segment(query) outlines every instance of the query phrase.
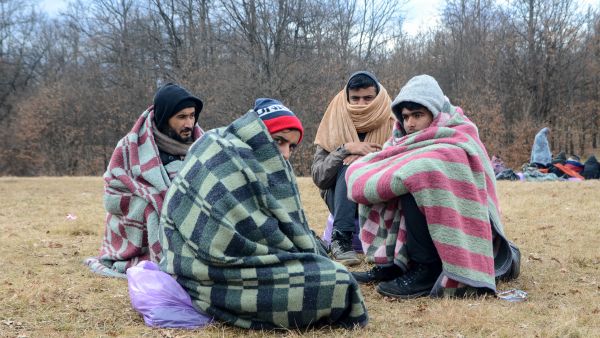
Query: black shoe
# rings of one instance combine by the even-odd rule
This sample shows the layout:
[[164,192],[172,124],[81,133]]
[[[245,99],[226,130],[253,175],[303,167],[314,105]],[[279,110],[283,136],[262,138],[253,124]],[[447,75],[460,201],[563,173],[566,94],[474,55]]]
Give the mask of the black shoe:
[[360,260],[357,255],[352,246],[352,242],[353,232],[348,232],[334,231],[332,235],[332,240],[330,248],[333,259],[347,266],[351,266],[355,265],[360,264]]
[[352,272],[352,274],[357,281],[364,284],[377,282],[388,281],[396,278],[402,275],[403,273],[402,269],[396,265],[388,266],[382,266],[376,265],[371,269],[364,272]]
[[430,293],[442,270],[441,263],[425,264],[416,263],[402,276],[387,282],[382,282],[377,286],[377,290],[380,294],[396,298],[408,299],[420,297],[428,295]]

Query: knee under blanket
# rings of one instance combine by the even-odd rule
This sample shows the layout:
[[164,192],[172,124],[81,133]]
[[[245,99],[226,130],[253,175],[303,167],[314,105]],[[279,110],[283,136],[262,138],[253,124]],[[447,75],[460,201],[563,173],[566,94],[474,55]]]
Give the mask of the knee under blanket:
[[[420,209],[425,215],[430,233],[443,263],[443,272],[432,291],[432,295],[454,295],[462,287],[486,288],[495,291],[495,278],[508,270],[511,264],[508,243],[504,238],[498,207],[494,173],[487,153],[479,138],[476,126],[463,114],[461,109],[446,103],[444,109],[428,129],[402,137],[398,123],[395,129],[395,135],[380,152],[367,155],[351,165],[346,174],[350,198],[360,204],[359,211],[361,230],[360,236],[364,250],[370,259],[379,264],[386,265],[394,263],[406,270],[409,259],[406,253],[406,229],[399,199],[400,195],[409,193],[413,195]],[[500,246],[503,253],[497,254]]]
[[[173,178],[182,165],[183,161],[173,161],[166,166],[162,165],[153,132],[153,111],[150,107],[138,119],[129,133],[119,141],[113,153],[104,177],[104,205],[107,212],[104,235],[99,256],[86,259],[85,262],[93,272],[108,276],[126,278],[125,270],[143,260],[148,260],[156,262],[160,260],[161,248],[158,239],[158,231],[159,215],[165,194]],[[194,139],[198,139],[204,131],[196,124],[194,130]]]
[[367,314],[362,295],[356,282],[344,266],[320,255],[315,238],[309,228],[302,208],[297,185],[291,166],[282,156],[266,128],[254,111],[250,111],[227,127],[211,130],[191,147],[183,167],[167,194],[161,220],[161,242],[163,249],[162,270],[173,275],[190,295],[195,306],[216,319],[245,328],[293,328],[331,324],[349,327],[367,324]]

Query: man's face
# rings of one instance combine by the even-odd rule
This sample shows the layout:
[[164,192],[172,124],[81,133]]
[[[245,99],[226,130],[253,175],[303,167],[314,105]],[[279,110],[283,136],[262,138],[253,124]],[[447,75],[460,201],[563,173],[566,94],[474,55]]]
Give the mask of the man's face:
[[402,108],[402,120],[403,126],[407,134],[411,134],[429,127],[432,122],[433,118],[432,114],[429,110],[425,108],[421,108],[414,110],[409,110],[406,108]]
[[178,141],[183,143],[187,143],[193,139],[193,129],[195,122],[195,107],[189,107],[181,110],[171,117],[168,121],[168,130],[165,132],[168,136]]
[[271,134],[272,137],[275,141],[277,145],[279,150],[284,158],[288,161],[292,153],[296,148],[301,136],[300,131],[293,129],[286,129],[281,131]]
[[348,100],[351,105],[367,105],[373,101],[377,95],[375,86],[370,87],[357,89],[348,89]]

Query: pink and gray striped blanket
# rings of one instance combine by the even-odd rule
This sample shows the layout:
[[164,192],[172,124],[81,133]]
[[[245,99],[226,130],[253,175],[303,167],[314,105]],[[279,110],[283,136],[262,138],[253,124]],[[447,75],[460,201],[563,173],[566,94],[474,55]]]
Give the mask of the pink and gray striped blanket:
[[[359,203],[360,235],[364,251],[372,262],[384,265],[393,263],[405,269],[409,262],[406,252],[406,229],[399,199],[400,195],[409,193],[413,195],[420,209],[425,215],[432,238],[443,263],[443,272],[432,291],[432,295],[455,295],[459,289],[483,288],[495,291],[495,277],[505,273],[510,267],[510,254],[506,254],[509,242],[504,238],[498,205],[494,172],[485,148],[479,138],[477,127],[465,116],[460,108],[451,106],[447,101],[443,110],[429,128],[404,137],[397,121],[393,137],[387,142],[382,151],[365,156],[350,166],[346,174],[349,190],[349,198]],[[505,254],[498,255],[499,246],[504,248]]]
[[[183,161],[173,161],[166,166],[162,165],[153,132],[154,124],[152,107],[149,107],[138,119],[130,132],[118,142],[104,176],[104,206],[107,211],[104,234],[99,256],[86,259],[85,262],[93,272],[108,276],[126,278],[125,270],[143,260],[148,260],[158,263],[162,251],[158,237],[158,227],[163,200],[172,180],[182,166]],[[204,133],[196,123],[194,130],[194,139],[197,139]]]

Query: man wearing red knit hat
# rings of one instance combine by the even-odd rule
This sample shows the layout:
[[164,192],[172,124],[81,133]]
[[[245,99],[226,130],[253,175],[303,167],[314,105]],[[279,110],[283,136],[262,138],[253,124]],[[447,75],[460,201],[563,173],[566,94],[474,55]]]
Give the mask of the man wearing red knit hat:
[[300,121],[293,112],[286,107],[280,102],[276,100],[268,98],[260,98],[256,100],[254,110],[267,128],[272,137],[278,146],[279,150],[286,160],[289,160],[291,153],[296,147],[302,139],[303,135],[303,127]]
[[303,135],[303,127],[296,115],[277,100],[262,98],[256,101],[254,108],[227,126],[209,131],[190,148],[184,165],[167,194],[160,224],[163,258],[160,264],[162,270],[174,276],[191,297],[194,307],[219,321],[245,328],[262,329],[287,328],[302,328],[327,324],[351,328],[366,325],[368,318],[366,307],[357,282],[343,265],[330,259],[309,227],[302,205],[294,173],[288,159]]

